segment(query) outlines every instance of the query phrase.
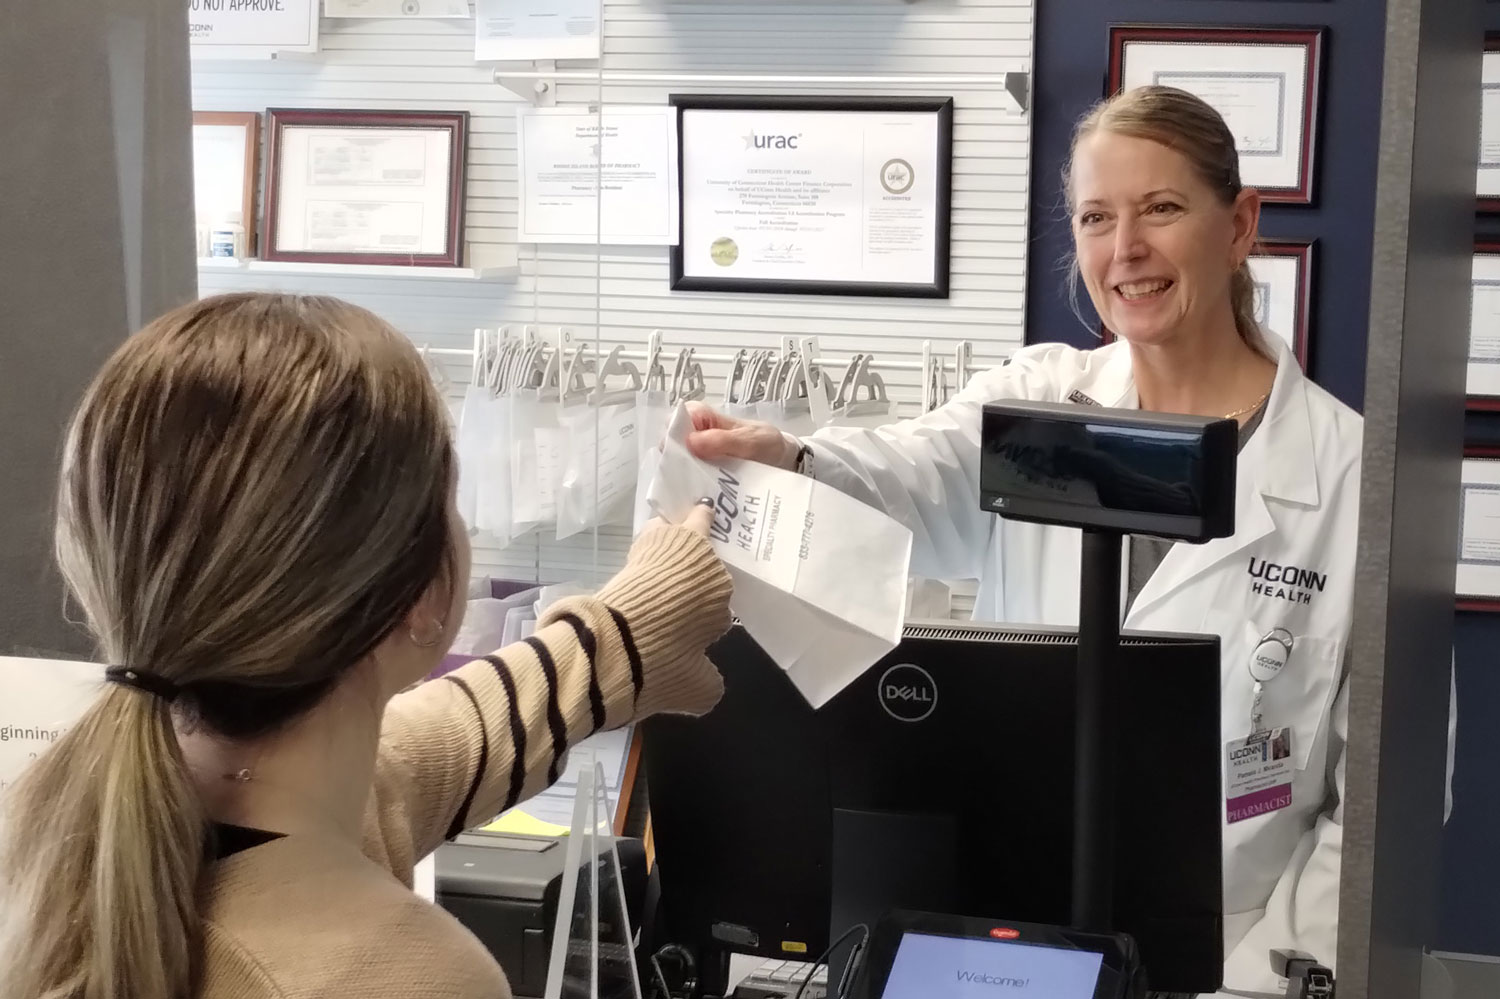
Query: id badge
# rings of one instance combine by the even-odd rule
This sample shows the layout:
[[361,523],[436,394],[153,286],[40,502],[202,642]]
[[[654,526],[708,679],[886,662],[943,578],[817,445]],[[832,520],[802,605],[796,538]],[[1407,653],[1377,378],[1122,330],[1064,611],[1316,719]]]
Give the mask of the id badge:
[[1289,807],[1292,803],[1292,785],[1295,773],[1295,760],[1292,743],[1293,733],[1289,726],[1254,734],[1244,739],[1231,740],[1226,746],[1226,792],[1227,822],[1232,824]]

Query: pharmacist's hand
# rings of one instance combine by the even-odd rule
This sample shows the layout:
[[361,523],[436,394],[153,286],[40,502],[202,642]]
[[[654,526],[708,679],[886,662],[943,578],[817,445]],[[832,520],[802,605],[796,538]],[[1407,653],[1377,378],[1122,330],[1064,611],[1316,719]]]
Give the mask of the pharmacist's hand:
[[742,420],[721,414],[701,403],[691,401],[688,405],[694,428],[687,438],[688,449],[700,460],[715,462],[733,458],[749,460],[788,470],[795,470],[798,444],[769,423]]

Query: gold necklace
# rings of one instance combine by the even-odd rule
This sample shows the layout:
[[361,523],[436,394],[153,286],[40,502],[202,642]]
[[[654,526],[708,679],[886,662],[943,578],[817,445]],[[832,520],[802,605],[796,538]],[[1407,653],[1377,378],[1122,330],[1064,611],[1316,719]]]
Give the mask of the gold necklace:
[[1222,419],[1232,419],[1256,411],[1268,398],[1271,390],[1267,390],[1267,392],[1249,406],[1223,415]]

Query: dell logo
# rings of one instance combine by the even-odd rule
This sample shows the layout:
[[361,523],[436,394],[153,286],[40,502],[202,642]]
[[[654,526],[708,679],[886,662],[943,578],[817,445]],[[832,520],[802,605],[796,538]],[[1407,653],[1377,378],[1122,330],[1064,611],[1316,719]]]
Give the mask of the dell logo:
[[929,717],[935,709],[938,695],[936,683],[927,671],[913,664],[897,664],[886,671],[879,681],[877,692],[880,703],[885,712],[898,721],[909,722],[920,722]]

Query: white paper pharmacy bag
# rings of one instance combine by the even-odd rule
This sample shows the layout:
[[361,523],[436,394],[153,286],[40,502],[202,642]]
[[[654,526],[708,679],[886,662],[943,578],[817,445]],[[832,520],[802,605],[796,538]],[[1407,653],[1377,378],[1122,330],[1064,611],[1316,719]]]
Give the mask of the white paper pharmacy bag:
[[650,491],[651,506],[669,519],[679,520],[701,496],[715,499],[715,517],[710,539],[735,580],[732,608],[748,632],[785,671],[812,706],[820,707],[896,646],[902,635],[912,532],[886,515],[811,478],[758,463],[735,460],[715,466],[695,458],[685,447],[692,420],[684,405],[678,408],[668,429],[657,474]]

